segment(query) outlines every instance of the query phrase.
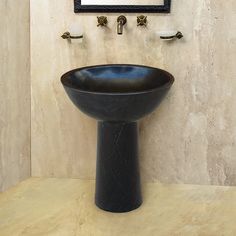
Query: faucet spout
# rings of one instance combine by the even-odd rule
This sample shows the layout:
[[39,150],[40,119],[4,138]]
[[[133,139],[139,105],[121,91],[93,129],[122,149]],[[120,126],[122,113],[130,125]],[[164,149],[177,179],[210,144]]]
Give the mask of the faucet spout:
[[123,33],[123,24],[120,23],[122,22],[118,22],[117,27],[117,33],[118,35],[122,35]]
[[127,20],[125,16],[121,15],[117,18],[117,33],[118,35],[122,35],[123,33],[123,26],[126,24]]

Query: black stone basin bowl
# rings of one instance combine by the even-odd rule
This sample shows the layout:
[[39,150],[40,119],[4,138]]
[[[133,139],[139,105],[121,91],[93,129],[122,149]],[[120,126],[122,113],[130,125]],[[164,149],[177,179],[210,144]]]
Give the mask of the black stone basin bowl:
[[61,77],[61,81],[68,95],[75,105],[84,113],[98,120],[98,135],[97,158],[96,185],[95,201],[97,206],[104,210],[114,212],[125,212],[133,210],[139,207],[142,203],[138,159],[138,143],[137,120],[152,112],[160,103],[174,82],[174,77],[169,73],[163,70],[151,67],[137,65],[115,64],[110,65],[102,65],[86,67],[73,70],[68,72]]

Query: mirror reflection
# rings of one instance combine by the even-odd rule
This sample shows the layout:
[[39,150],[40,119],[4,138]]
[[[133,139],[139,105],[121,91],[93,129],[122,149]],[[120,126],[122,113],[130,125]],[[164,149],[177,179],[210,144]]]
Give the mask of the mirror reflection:
[[141,0],[81,0],[81,5],[164,5],[164,0],[145,0],[147,1]]

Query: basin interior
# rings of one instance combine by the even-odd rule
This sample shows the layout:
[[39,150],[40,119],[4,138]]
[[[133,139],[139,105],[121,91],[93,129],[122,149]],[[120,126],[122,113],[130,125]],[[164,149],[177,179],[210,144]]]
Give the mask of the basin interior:
[[124,93],[141,92],[159,88],[163,87],[173,82],[172,76],[167,72],[163,70],[155,68],[145,66],[131,65],[102,65],[100,66],[96,66],[86,67],[70,71],[62,76],[62,82],[65,86],[84,91],[92,92],[111,93]]

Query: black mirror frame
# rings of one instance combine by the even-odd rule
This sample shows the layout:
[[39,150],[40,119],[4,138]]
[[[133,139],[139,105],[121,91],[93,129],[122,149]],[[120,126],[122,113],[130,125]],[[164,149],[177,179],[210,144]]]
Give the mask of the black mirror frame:
[[133,13],[170,13],[171,4],[171,0],[164,0],[164,5],[81,5],[81,0],[74,0],[74,11],[75,13],[86,12],[116,12],[123,13],[121,12],[128,13],[126,12]]

